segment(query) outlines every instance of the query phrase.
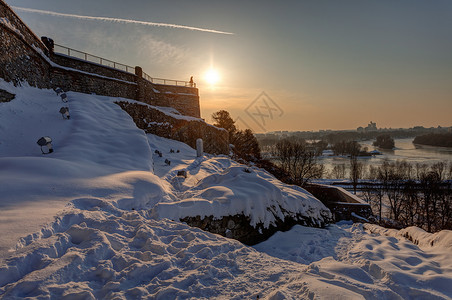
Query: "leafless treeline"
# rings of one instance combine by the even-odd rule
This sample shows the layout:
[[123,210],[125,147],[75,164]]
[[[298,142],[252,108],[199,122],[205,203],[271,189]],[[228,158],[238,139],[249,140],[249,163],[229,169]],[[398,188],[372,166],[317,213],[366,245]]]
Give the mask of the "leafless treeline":
[[[420,163],[412,164],[405,161],[397,161],[393,162],[385,161],[380,166],[374,167],[369,165],[369,171],[366,177],[371,180],[361,182],[360,186],[363,193],[363,197],[370,203],[375,214],[377,214],[381,223],[385,219],[390,219],[400,226],[418,226],[430,232],[434,232],[444,229],[452,229],[452,164],[447,164],[443,162],[439,162],[429,166]],[[387,209],[383,209],[386,205]]]
[[[452,229],[452,163],[439,162],[432,165],[418,163],[414,164],[404,161],[393,161],[384,160],[380,166],[367,166],[357,159],[356,155],[352,155],[348,164],[335,165],[329,177],[342,179],[349,178],[355,190],[361,191],[363,198],[371,204],[374,213],[381,224],[391,223],[395,226],[403,227],[410,226],[418,226],[430,232],[434,232],[444,229]],[[318,160],[318,151],[304,141],[284,139],[274,145],[271,151],[273,158],[277,159],[277,164],[290,178],[292,183],[302,186],[314,178],[322,178],[326,173],[324,167]]]

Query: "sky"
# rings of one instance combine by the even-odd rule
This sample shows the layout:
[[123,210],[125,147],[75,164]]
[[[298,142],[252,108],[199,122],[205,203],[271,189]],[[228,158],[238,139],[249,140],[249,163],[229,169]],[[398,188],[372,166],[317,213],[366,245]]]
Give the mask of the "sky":
[[[133,66],[140,66],[152,77],[186,80],[193,76],[199,90],[202,117],[212,123],[211,114],[221,109],[228,110],[240,129],[249,128],[256,132],[285,130],[294,131],[355,129],[372,121],[380,128],[404,128],[416,126],[452,126],[452,0],[379,0],[256,1],[209,1],[89,0],[68,1],[52,0],[5,0],[37,35],[52,37],[56,43]],[[205,74],[210,68],[217,71],[219,79],[214,85],[205,80]],[[87,19],[68,15],[104,17]],[[168,24],[161,27],[154,23]]]

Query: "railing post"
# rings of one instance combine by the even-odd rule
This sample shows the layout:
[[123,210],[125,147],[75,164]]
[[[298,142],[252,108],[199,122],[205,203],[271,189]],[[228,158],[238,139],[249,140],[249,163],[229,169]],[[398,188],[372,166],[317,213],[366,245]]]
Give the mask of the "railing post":
[[143,76],[143,72],[141,67],[137,66],[135,68],[135,75],[140,78],[144,77]]

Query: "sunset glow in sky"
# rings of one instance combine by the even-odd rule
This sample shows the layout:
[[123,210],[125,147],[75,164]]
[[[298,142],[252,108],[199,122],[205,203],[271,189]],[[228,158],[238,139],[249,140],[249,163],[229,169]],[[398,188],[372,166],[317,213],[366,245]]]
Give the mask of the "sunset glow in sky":
[[[94,1],[26,0],[5,0],[37,35],[52,37],[56,43],[131,65],[137,65],[153,77],[186,80],[193,76],[200,92],[201,114],[210,123],[212,113],[221,109],[229,110],[241,128],[250,127],[256,132],[285,130],[354,129],[371,121],[377,122],[377,127],[452,126],[452,0],[421,0],[381,1],[359,0],[283,1],[192,1],[98,0]],[[215,70],[215,74],[206,75],[209,70]],[[258,97],[264,92],[266,97]]]

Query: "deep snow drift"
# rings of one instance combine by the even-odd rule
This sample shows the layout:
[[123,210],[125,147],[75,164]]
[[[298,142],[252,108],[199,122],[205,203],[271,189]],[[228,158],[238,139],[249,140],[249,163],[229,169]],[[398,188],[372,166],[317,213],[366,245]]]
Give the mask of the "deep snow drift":
[[[174,220],[178,220],[188,216],[194,216],[199,215],[203,217],[212,215],[217,218],[230,215],[242,214],[249,217],[253,228],[260,222],[266,229],[271,224],[275,224],[276,218],[284,220],[287,211],[293,216],[300,214],[314,220],[314,224],[330,217],[330,213],[322,203],[302,189],[294,186],[290,186],[282,183],[266,172],[258,169],[247,168],[226,158],[202,158],[194,161],[192,165],[188,166],[189,176],[197,175],[208,172],[210,175],[205,176],[192,186],[193,180],[187,180],[187,184],[183,178],[173,178],[172,182],[179,193],[178,200],[169,202],[161,201],[152,208],[154,217],[167,218]],[[214,170],[211,169],[214,164]]]
[[[452,283],[451,232],[446,230],[431,237],[415,229],[391,233],[375,226],[366,231],[362,225],[339,224],[323,229],[296,226],[290,231],[276,234],[268,240],[252,248],[235,241],[202,231],[173,220],[191,213],[222,215],[237,212],[249,214],[253,222],[271,223],[273,215],[264,208],[273,200],[279,207],[320,219],[323,206],[314,198],[300,189],[285,185],[259,169],[248,169],[224,156],[196,158],[195,151],[185,144],[145,134],[135,127],[130,117],[112,102],[119,99],[68,92],[71,120],[63,120],[58,111],[63,104],[53,91],[26,87],[16,88],[0,80],[0,87],[17,95],[15,100],[0,104],[0,251],[0,298],[63,299],[134,299],[145,297],[164,299],[185,298],[212,298],[235,299],[250,298],[287,299],[313,298],[320,299],[452,299]],[[55,153],[42,156],[36,141],[44,134],[53,137]],[[413,240],[429,240],[416,245],[404,238],[407,231]],[[175,175],[182,169],[190,174],[186,179]],[[6,251],[18,242],[17,250]],[[163,157],[156,155],[153,150],[161,150]],[[171,167],[165,164],[164,159],[171,159]]]

